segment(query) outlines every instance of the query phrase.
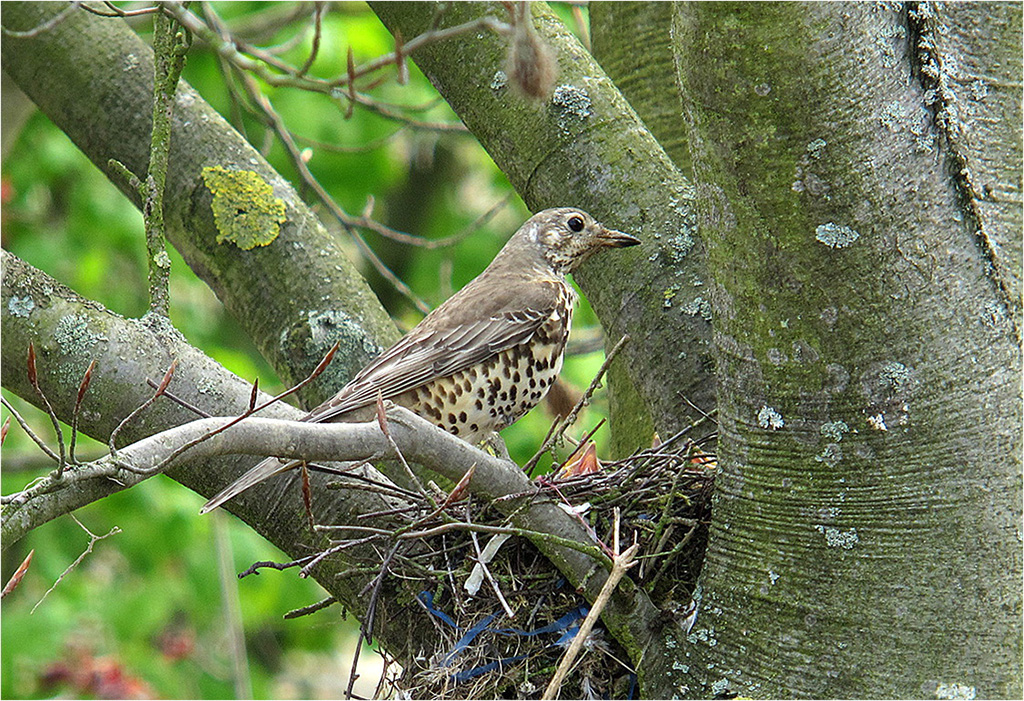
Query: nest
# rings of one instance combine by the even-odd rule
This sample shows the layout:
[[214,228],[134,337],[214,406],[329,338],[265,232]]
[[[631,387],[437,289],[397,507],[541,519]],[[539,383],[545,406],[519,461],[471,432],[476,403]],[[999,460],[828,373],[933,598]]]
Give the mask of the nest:
[[[405,541],[410,547],[393,549],[385,559],[365,566],[380,568],[381,577],[413,578],[424,583],[415,605],[408,608],[409,615],[427,617],[434,626],[433,650],[423,652],[405,668],[392,693],[408,698],[535,698],[540,696],[585,616],[587,603],[527,538],[493,531],[508,528],[508,520],[495,506],[470,499],[447,506],[444,515],[422,511],[415,524],[423,536]],[[675,450],[663,447],[641,451],[623,460],[604,464],[602,471],[542,482],[554,497],[579,514],[596,538],[610,544],[616,510],[620,516],[620,540],[624,543],[640,542],[639,564],[626,574],[669,614],[685,617],[702,561],[710,510],[710,497],[716,467],[713,458],[690,444]],[[560,692],[563,698],[631,698],[637,680],[624,651],[598,625]],[[482,553],[487,567],[478,566]],[[466,582],[475,582],[472,594]]]

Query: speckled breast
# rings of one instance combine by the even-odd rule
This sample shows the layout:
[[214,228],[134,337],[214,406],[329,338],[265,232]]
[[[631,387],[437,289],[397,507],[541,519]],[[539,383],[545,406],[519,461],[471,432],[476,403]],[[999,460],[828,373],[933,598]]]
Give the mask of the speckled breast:
[[398,402],[451,433],[471,443],[479,442],[492,432],[502,430],[523,416],[543,399],[561,369],[572,317],[574,296],[570,288],[563,302],[539,328],[529,341],[501,352],[484,362],[405,393]]

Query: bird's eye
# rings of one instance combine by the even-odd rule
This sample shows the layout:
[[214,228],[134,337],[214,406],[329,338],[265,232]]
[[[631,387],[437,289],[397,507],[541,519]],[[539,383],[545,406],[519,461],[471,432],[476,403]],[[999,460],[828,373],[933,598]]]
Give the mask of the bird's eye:
[[568,221],[568,225],[570,229],[574,232],[579,232],[583,230],[584,226],[584,222],[582,218],[578,216],[572,216]]

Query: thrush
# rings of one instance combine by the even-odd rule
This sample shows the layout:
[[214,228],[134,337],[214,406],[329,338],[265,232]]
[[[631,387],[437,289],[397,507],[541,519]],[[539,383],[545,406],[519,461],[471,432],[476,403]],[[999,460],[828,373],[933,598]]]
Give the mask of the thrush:
[[[357,420],[382,397],[407,408],[466,441],[476,443],[515,422],[541,401],[560,371],[577,296],[565,276],[596,251],[608,247],[626,247],[641,243],[635,237],[605,227],[584,211],[572,207],[543,210],[526,221],[481,274],[427,316],[403,338],[360,371],[342,390],[300,420],[313,422]],[[300,464],[268,457],[210,500],[201,511],[206,513],[266,478]]]

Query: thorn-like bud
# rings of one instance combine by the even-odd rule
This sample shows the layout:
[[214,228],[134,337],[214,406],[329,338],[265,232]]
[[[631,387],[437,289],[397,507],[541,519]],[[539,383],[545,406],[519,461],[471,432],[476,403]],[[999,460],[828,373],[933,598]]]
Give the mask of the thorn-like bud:
[[310,380],[314,379],[320,375],[328,366],[340,347],[340,342],[336,342],[320,361],[309,377]]
[[88,389],[91,382],[91,378],[96,365],[96,361],[94,358],[90,363],[86,370],[80,383],[76,400],[76,408],[80,406]]
[[172,379],[178,363],[178,359],[174,359],[165,374],[154,394],[154,398],[163,395]]
[[30,384],[38,391],[38,381],[36,363],[36,355],[33,342],[30,342],[28,347],[27,362],[27,373]]
[[252,385],[249,401],[248,411],[252,412],[255,407],[257,402],[258,396],[259,379],[256,377]]

